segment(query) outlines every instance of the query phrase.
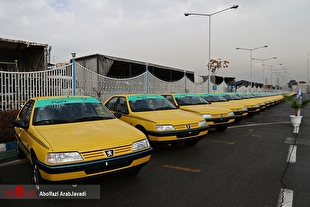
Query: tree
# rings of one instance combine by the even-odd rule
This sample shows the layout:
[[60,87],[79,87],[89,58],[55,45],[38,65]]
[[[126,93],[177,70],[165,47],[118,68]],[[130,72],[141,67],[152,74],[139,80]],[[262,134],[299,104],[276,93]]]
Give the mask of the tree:
[[220,57],[218,60],[212,59],[210,61],[208,65],[208,71],[209,69],[212,73],[212,75],[214,75],[218,72],[220,68],[227,68],[229,64],[229,61],[223,60],[222,61]]

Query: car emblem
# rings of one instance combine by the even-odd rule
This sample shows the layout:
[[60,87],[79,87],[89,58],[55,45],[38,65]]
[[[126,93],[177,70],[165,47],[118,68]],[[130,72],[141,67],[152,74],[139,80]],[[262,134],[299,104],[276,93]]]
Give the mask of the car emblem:
[[105,153],[107,156],[108,157],[112,157],[114,155],[114,151],[112,150],[106,150]]
[[190,129],[190,125],[188,123],[186,126],[187,129]]
[[220,115],[221,121],[223,119],[223,115],[221,113]]

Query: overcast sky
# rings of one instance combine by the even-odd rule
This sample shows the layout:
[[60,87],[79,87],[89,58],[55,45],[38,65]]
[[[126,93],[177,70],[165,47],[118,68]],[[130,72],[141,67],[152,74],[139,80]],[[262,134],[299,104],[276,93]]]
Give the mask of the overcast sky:
[[[205,13],[209,14],[229,7],[233,5],[239,5],[239,9],[232,9],[212,16],[211,31],[211,59],[217,59],[221,58],[230,62],[229,67],[219,71],[218,75],[226,77],[234,77],[238,80],[250,80],[250,50],[237,50],[236,47],[251,49],[267,45],[269,47],[253,50],[253,58],[266,59],[276,56],[277,60],[266,60],[265,65],[274,65],[273,69],[279,73],[272,73],[273,85],[277,74],[285,79],[294,79],[298,81],[309,81],[310,21],[310,0],[304,0],[192,0],[9,0],[0,0],[0,37],[46,44],[52,46],[52,59],[53,63],[68,61],[72,51],[76,52],[78,57],[97,53],[101,54],[147,62],[192,71],[199,75],[208,75],[206,67],[208,59],[208,35],[209,21],[208,17],[196,16],[184,16],[185,12]],[[263,73],[262,61],[253,60],[252,81],[263,82],[263,74],[270,85],[271,72],[270,66],[266,66]]]

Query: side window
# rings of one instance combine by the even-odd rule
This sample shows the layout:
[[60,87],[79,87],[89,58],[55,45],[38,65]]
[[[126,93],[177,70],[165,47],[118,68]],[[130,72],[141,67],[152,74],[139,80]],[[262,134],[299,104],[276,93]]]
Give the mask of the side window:
[[27,102],[22,109],[19,115],[19,118],[28,122],[29,123],[32,110],[34,105],[34,101],[32,100],[31,100]]
[[109,110],[114,111],[116,112],[117,110],[116,106],[117,108],[117,103],[118,97],[113,97],[111,100],[106,103],[106,106]]
[[128,114],[128,108],[126,103],[126,99],[125,97],[121,97],[120,96],[119,101],[117,105],[117,111],[123,113]]
[[165,96],[166,99],[174,105],[175,105],[173,98],[170,96]]

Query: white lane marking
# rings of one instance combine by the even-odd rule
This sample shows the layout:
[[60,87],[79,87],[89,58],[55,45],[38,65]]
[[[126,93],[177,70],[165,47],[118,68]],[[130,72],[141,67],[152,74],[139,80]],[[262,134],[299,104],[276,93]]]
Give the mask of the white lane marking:
[[287,137],[285,141],[286,144],[293,144],[295,143],[293,142],[297,142],[295,144],[301,145],[303,145],[310,146],[310,140],[306,139],[297,138],[299,139],[295,140],[295,138],[289,137]]
[[296,162],[296,158],[297,146],[295,145],[291,145],[290,144],[287,158],[287,162],[291,163],[295,163]]
[[281,189],[280,193],[277,207],[292,207],[293,205],[293,190],[285,189]]
[[237,125],[233,126],[229,126],[229,128],[239,128],[243,127],[258,126],[269,125],[284,124],[291,123],[289,122],[278,122],[274,123],[259,123],[249,124]]

